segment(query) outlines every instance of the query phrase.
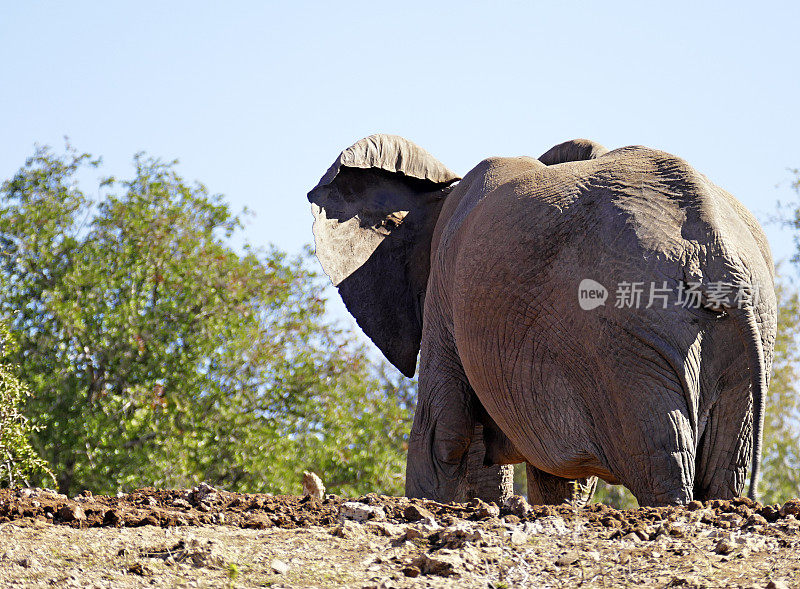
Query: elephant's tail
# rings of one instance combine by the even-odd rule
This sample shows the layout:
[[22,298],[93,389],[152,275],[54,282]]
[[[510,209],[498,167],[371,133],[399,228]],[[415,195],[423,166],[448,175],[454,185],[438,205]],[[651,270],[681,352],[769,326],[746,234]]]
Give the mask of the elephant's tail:
[[750,485],[748,491],[748,498],[755,500],[756,492],[760,470],[767,383],[766,365],[761,337],[752,306],[748,305],[741,308],[733,308],[727,309],[737,326],[742,337],[746,352],[750,375],[753,410],[753,452]]

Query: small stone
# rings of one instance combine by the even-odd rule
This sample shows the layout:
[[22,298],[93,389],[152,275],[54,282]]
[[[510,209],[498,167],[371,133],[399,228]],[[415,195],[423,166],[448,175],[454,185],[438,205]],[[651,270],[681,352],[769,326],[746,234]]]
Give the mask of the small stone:
[[182,498],[176,498],[171,503],[173,507],[175,507],[185,509],[189,509],[191,508],[191,504],[186,500]]
[[487,503],[475,497],[470,503],[472,506],[476,508],[478,519],[496,518],[499,517],[500,511],[499,507],[494,503]]
[[697,500],[692,500],[686,505],[686,509],[689,511],[696,511],[702,509],[703,509],[703,503]]
[[505,500],[504,504],[504,508],[508,509],[512,514],[520,518],[525,517],[532,509],[524,497],[517,495],[513,495]]
[[718,522],[724,522],[729,524],[729,527],[738,527],[742,525],[743,519],[739,514],[734,512],[725,513],[718,517]]
[[743,527],[753,527],[766,525],[768,523],[766,519],[762,516],[757,514],[752,514],[754,515],[749,516],[745,522]]
[[193,488],[188,494],[188,498],[192,503],[197,504],[202,502],[209,503],[213,503],[218,497],[217,489],[205,482],[201,482],[198,486]]
[[423,519],[429,519],[434,520],[434,514],[426,508],[414,504],[410,505],[404,510],[403,515],[406,520],[414,522]]
[[143,565],[139,562],[136,562],[129,566],[127,570],[129,573],[141,576],[145,576],[146,571]]
[[641,538],[638,534],[634,532],[630,532],[622,537],[623,540],[631,541],[632,542],[637,543],[641,542]]
[[25,568],[33,568],[38,566],[39,562],[33,557],[27,557],[18,561],[19,565]]
[[412,561],[411,566],[418,568],[423,573],[427,575],[448,576],[452,575],[456,572],[455,569],[458,564],[463,564],[461,558],[456,555],[437,555],[437,557],[432,557],[427,554],[423,554]]
[[523,545],[527,543],[528,539],[528,535],[522,531],[516,530],[511,534],[510,541],[512,545]]
[[568,551],[557,558],[555,562],[556,565],[561,567],[570,565],[576,563],[579,559],[579,554],[575,551]]
[[379,521],[383,521],[387,518],[382,507],[371,506],[360,502],[344,502],[340,508],[339,515],[339,519],[343,520],[347,519],[362,522],[369,520]]
[[105,512],[103,521],[104,525],[111,525],[116,526],[124,521],[119,512],[112,509],[110,509]]
[[365,525],[367,528],[387,537],[398,537],[404,532],[403,528],[399,525],[381,521],[368,521]]
[[320,477],[316,473],[312,472],[304,471],[302,481],[303,495],[311,497],[318,500],[322,500],[325,493],[325,487]]
[[769,522],[773,522],[777,521],[780,517],[780,507],[772,505],[767,505],[757,512]]
[[359,523],[349,520],[343,520],[341,524],[332,530],[331,534],[340,538],[351,539],[359,538],[364,536],[364,531],[362,527]]
[[402,573],[407,577],[413,578],[417,577],[421,574],[421,570],[415,566],[407,566],[402,569]]
[[277,574],[283,574],[287,573],[289,569],[289,565],[278,559],[274,559],[271,563],[271,570]]
[[405,532],[403,539],[406,540],[411,540],[424,537],[422,530],[418,528],[412,527],[408,527]]
[[718,542],[715,548],[715,553],[722,555],[728,555],[732,553],[736,549],[736,545],[728,538],[721,538]]
[[788,585],[782,581],[777,581],[771,580],[766,584],[765,589],[788,589]]
[[78,505],[73,506],[67,505],[63,505],[57,512],[59,519],[64,522],[69,522],[76,521],[80,522],[86,520],[86,516],[84,510]]
[[779,513],[781,517],[786,517],[790,515],[797,517],[800,516],[800,499],[790,499],[780,508]]

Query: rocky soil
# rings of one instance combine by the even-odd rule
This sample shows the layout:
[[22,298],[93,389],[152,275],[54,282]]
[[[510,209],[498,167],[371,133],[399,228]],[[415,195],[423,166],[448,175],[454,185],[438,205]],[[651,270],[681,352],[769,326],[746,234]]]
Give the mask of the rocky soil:
[[518,496],[502,506],[475,501],[467,504],[446,504],[371,494],[357,498],[278,496],[228,493],[205,485],[189,490],[144,489],[115,497],[84,495],[70,498],[42,489],[0,490],[0,586],[19,587],[469,587],[800,587],[800,499],[769,507],[742,498],[731,501],[692,502],[685,508],[645,508],[620,512],[598,503],[581,510],[570,506],[531,506]]

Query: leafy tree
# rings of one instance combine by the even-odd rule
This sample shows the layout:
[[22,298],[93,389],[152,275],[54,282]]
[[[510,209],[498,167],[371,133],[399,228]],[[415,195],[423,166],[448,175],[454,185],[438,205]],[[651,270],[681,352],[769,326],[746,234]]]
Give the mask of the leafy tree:
[[100,168],[100,161],[69,148],[63,156],[41,147],[0,190],[0,311],[20,344],[14,359],[35,395],[26,408],[29,418],[40,429],[33,434],[34,445],[57,472],[60,491],[68,493],[85,487],[103,493],[142,485],[185,486],[204,480],[231,490],[283,492],[299,491],[299,475],[304,469],[317,471],[334,491],[399,491],[409,413],[398,399],[405,386],[375,372],[366,355],[347,333],[325,322],[321,282],[305,265],[306,254],[293,260],[274,248],[264,251],[245,245],[235,250],[230,243],[243,223],[219,195],[212,195],[202,184],[189,184],[175,172],[176,163],[136,155],[131,180],[102,179],[95,200],[86,195],[77,180]]
[[787,284],[780,282],[776,286],[778,302],[778,325],[772,374],[768,395],[765,422],[762,476],[759,482],[759,499],[765,503],[783,502],[787,499],[800,496],[800,432],[797,427],[800,414],[800,399],[796,385],[799,376],[800,356],[798,341],[800,334],[800,303],[797,292],[791,291]]
[[[37,473],[55,482],[54,476],[44,461],[39,457],[31,446],[29,438],[35,432],[35,428],[20,412],[20,407],[26,398],[30,396],[30,392],[17,378],[10,365],[3,361],[0,365],[0,486],[12,486],[21,482],[27,484],[27,477]],[[0,323],[0,347],[4,356],[8,353],[12,340],[6,327]]]

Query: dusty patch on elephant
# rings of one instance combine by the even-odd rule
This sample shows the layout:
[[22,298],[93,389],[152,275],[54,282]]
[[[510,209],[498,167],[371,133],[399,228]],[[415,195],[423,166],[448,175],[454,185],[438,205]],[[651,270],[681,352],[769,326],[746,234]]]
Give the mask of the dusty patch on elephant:
[[693,502],[685,508],[644,508],[622,512],[597,503],[581,510],[568,506],[530,506],[520,497],[499,505],[479,501],[449,504],[371,494],[346,499],[327,494],[321,501],[308,497],[236,494],[202,486],[187,490],[144,489],[118,497],[82,495],[71,499],[43,490],[0,490],[0,586],[36,587],[54,584],[79,587],[200,586],[433,587],[572,586],[592,587],[638,585],[643,587],[756,586],[800,586],[800,499],[768,507],[742,498],[729,501]]

